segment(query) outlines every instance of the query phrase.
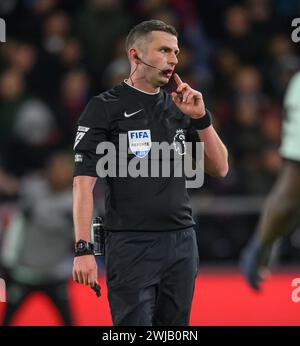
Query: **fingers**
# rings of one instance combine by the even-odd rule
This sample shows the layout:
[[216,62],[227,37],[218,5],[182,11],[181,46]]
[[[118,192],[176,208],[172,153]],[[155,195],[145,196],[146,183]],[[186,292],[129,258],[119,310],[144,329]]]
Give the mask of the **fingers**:
[[77,275],[78,281],[77,282],[81,284],[84,283],[84,276],[81,271],[77,271]]
[[183,102],[190,103],[193,101],[194,101],[194,97],[195,95],[192,91],[188,91],[184,94],[183,95]]
[[245,271],[246,278],[249,284],[254,290],[259,291],[261,287],[260,288],[260,284],[263,280],[259,272],[259,267],[253,265],[255,264],[251,263],[248,262],[247,264],[246,273]]
[[175,74],[174,72],[173,76],[175,81],[178,86],[179,86],[184,83],[182,81],[176,72]]
[[91,268],[93,269],[90,269],[85,272],[81,272],[81,283],[83,283],[85,285],[92,287],[94,286],[95,282],[97,282],[97,269],[95,268]]
[[91,270],[88,272],[75,271],[74,269],[73,274],[73,280],[78,283],[90,286],[94,286],[95,282],[97,282],[97,275],[95,270]]
[[182,101],[188,103],[194,102],[198,102],[198,103],[202,101],[202,94],[199,92],[194,90],[185,83],[183,83],[178,87],[176,91],[177,93],[181,93],[183,97],[182,96]]
[[97,282],[98,284],[97,277],[97,270],[92,270],[89,274],[87,280],[88,283],[86,284],[88,285],[92,288],[94,287]]
[[175,92],[172,92],[171,95],[173,100],[176,105],[179,105],[181,102],[180,96]]
[[187,83],[183,83],[179,85],[176,91],[178,92],[176,93],[181,93],[185,92],[190,89],[191,89],[188,85]]
[[203,101],[202,99],[202,95],[200,98],[196,97],[194,99],[194,103],[196,107],[199,107]]
[[73,281],[77,282],[78,284],[79,282],[79,281],[77,273],[75,269],[73,267],[73,274],[72,272],[73,276]]
[[96,285],[94,284],[98,284],[97,275],[97,271],[93,270],[89,271],[91,272],[86,273],[73,271],[73,279],[75,282],[89,286],[92,288]]
[[74,266],[73,269],[73,273],[72,271],[73,276],[73,280],[78,283],[83,283],[83,279],[80,271],[78,271]]
[[181,93],[182,94],[174,93],[174,92],[171,94],[174,102],[177,103],[183,102],[187,104],[191,104],[192,103],[196,105],[198,105],[201,103],[202,99],[201,94],[190,89],[187,89],[187,90]]
[[257,280],[253,281],[250,281],[250,284],[253,289],[257,291],[260,291],[261,289],[260,285],[257,283],[261,280]]
[[259,270],[259,276],[261,277],[262,281],[264,281],[270,278],[271,274],[271,272],[269,268],[265,266],[263,267]]
[[87,285],[92,287],[97,281],[97,266],[94,258],[93,257],[83,256],[84,257],[75,258],[73,268],[73,280],[77,282],[78,283]]

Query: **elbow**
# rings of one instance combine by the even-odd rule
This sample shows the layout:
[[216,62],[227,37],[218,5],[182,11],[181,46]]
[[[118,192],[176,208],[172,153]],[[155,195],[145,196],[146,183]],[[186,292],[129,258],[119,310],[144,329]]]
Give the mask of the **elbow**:
[[229,171],[229,166],[227,162],[225,163],[227,164],[222,165],[224,166],[219,167],[217,171],[216,172],[216,176],[221,178],[225,178],[227,175]]
[[226,177],[227,174],[229,170],[228,164],[227,166],[221,167],[217,167],[209,169],[206,168],[205,170],[205,174],[206,173],[212,177],[217,178],[222,178]]
[[225,178],[227,175],[229,170],[228,166],[227,168],[220,171],[219,173],[219,177],[221,178]]
[[225,149],[226,150],[226,154],[221,165],[220,166],[218,170],[218,177],[223,178],[225,178],[227,175],[229,171],[228,154],[227,150]]

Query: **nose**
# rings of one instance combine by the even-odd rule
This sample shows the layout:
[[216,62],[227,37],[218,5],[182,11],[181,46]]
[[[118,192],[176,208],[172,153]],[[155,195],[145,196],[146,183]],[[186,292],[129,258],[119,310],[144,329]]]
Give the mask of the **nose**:
[[178,62],[178,60],[176,54],[172,53],[173,54],[170,54],[168,63],[174,67]]

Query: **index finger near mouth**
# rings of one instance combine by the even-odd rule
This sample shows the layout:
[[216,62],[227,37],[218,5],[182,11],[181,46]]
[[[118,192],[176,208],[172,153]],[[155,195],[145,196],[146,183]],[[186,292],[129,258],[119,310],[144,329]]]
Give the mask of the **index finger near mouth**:
[[175,81],[178,86],[182,84],[183,83],[181,79],[180,78],[177,73],[174,73],[174,79]]

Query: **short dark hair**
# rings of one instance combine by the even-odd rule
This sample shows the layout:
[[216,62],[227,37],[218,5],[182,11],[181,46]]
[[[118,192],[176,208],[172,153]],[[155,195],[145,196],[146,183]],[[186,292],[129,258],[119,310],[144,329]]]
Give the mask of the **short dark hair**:
[[140,23],[131,29],[127,36],[126,41],[126,51],[128,52],[129,48],[132,47],[133,43],[138,39],[144,36],[146,36],[153,31],[161,31],[169,33],[174,36],[178,37],[177,31],[176,30],[173,26],[169,25],[162,21],[158,20],[147,20],[149,21],[144,21]]

